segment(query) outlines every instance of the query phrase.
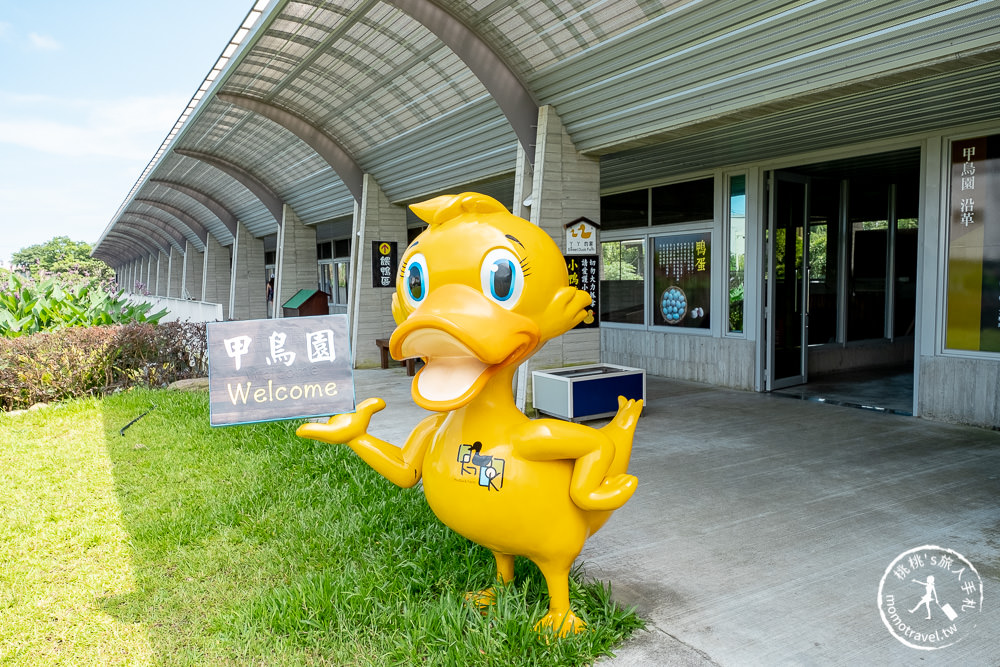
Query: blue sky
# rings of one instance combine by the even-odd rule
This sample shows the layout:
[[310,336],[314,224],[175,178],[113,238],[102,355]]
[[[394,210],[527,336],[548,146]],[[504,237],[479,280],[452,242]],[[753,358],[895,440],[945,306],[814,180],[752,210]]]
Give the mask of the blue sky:
[[254,4],[254,0],[173,0],[169,2],[136,1],[0,0],[0,264],[6,265],[15,251],[60,236],[94,244]]

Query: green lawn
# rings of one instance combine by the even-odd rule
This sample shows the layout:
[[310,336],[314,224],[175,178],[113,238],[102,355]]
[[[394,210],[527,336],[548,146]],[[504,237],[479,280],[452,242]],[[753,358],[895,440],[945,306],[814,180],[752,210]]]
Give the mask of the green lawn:
[[[0,665],[106,665],[110,664],[563,665],[590,664],[642,624],[634,614],[612,605],[607,587],[593,581],[574,585],[575,607],[591,628],[585,634],[548,643],[530,629],[546,610],[545,585],[534,564],[519,558],[516,585],[500,592],[496,608],[484,617],[464,603],[464,592],[488,587],[493,577],[493,556],[438,523],[418,489],[400,490],[378,476],[346,449],[295,437],[296,421],[213,429],[208,424],[207,394],[172,391],[131,391],[100,400],[83,400],[0,420]],[[120,429],[155,404],[155,408],[120,435]]]

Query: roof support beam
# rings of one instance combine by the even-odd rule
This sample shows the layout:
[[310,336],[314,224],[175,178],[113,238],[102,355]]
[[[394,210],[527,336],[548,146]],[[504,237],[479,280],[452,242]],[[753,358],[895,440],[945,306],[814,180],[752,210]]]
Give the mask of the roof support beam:
[[439,5],[429,0],[386,0],[425,26],[447,45],[454,53],[460,57],[490,93],[506,117],[532,164],[534,159],[539,106],[529,90],[501,58],[481,37],[462,22]]
[[243,185],[262,202],[272,215],[280,228],[282,223],[283,213],[283,202],[277,194],[255,176],[242,167],[223,158],[203,152],[176,148],[173,151],[180,155],[201,161],[222,171]]
[[101,244],[94,254],[95,257],[109,263],[111,263],[107,260],[123,260],[130,261],[143,256],[148,252],[136,244],[122,239],[114,238],[106,238]]
[[142,220],[148,223],[163,233],[171,244],[176,245],[182,253],[187,240],[181,232],[166,222],[150,215],[126,210],[123,215],[129,215]]
[[181,209],[166,203],[148,199],[135,199],[134,202],[145,204],[149,206],[157,208],[173,216],[190,229],[204,245],[207,240],[208,231],[199,221],[189,214]]
[[130,228],[133,234],[140,237],[144,235],[150,241],[154,244],[157,250],[167,255],[169,255],[172,244],[169,238],[160,230],[153,225],[141,219],[126,219],[123,215],[118,222],[115,228]]
[[223,93],[219,93],[215,97],[223,102],[247,109],[264,116],[291,132],[308,145],[330,165],[345,184],[357,202],[361,203],[364,172],[345,148],[324,132],[299,116],[272,104],[248,96]]
[[123,226],[121,227],[117,226],[109,232],[107,238],[117,240],[121,243],[129,243],[146,256],[157,254],[163,249],[148,237],[143,237],[141,233],[133,228]]
[[186,195],[210,210],[224,225],[234,239],[236,234],[237,226],[237,217],[222,204],[207,194],[189,186],[183,184],[162,180],[152,179],[148,182],[151,184],[164,186]]

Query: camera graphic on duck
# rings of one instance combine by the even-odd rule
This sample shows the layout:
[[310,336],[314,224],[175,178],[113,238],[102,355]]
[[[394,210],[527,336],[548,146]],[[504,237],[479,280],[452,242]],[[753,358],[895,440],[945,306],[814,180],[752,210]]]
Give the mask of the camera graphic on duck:
[[481,456],[482,443],[478,441],[470,445],[464,444],[459,447],[458,454],[458,460],[462,464],[461,471],[462,476],[471,475],[477,478],[479,486],[499,491],[502,487],[505,462],[501,459],[496,459],[492,456]]
[[[310,423],[299,427],[297,435],[334,444],[346,444],[376,471],[402,488],[412,487],[422,480],[426,501],[443,524],[494,553],[499,583],[513,580],[515,556],[532,559],[545,578],[549,596],[549,611],[534,627],[560,636],[584,630],[586,624],[570,609],[568,574],[585,541],[636,492],[637,478],[627,473],[633,436],[643,402],[619,398],[618,414],[600,429],[556,419],[529,419],[516,406],[512,391],[515,369],[545,344],[589,317],[590,294],[570,286],[563,258],[556,243],[539,227],[508,212],[500,202],[477,193],[442,196],[410,207],[428,226],[402,254],[392,312],[397,326],[389,341],[393,359],[420,358],[425,362],[412,381],[411,392],[415,404],[435,413],[417,424],[401,448],[366,433],[373,414],[386,408],[381,398],[363,400],[353,413],[332,416],[326,424]],[[469,595],[476,604],[487,607],[496,598],[491,588]]]

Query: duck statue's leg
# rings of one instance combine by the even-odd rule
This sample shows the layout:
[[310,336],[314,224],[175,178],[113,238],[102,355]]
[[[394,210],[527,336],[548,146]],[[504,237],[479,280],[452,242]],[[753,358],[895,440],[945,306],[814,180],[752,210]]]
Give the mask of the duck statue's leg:
[[543,632],[550,631],[560,638],[572,633],[579,633],[585,630],[586,624],[571,610],[569,596],[569,575],[573,559],[568,562],[554,561],[535,561],[546,580],[549,596],[549,606],[548,613],[534,626],[535,632]]
[[[505,585],[514,579],[514,555],[493,552],[496,562],[496,580],[498,584]],[[495,587],[492,586],[481,591],[468,593],[465,598],[473,604],[481,611],[485,612],[485,609],[495,603],[496,597]]]

